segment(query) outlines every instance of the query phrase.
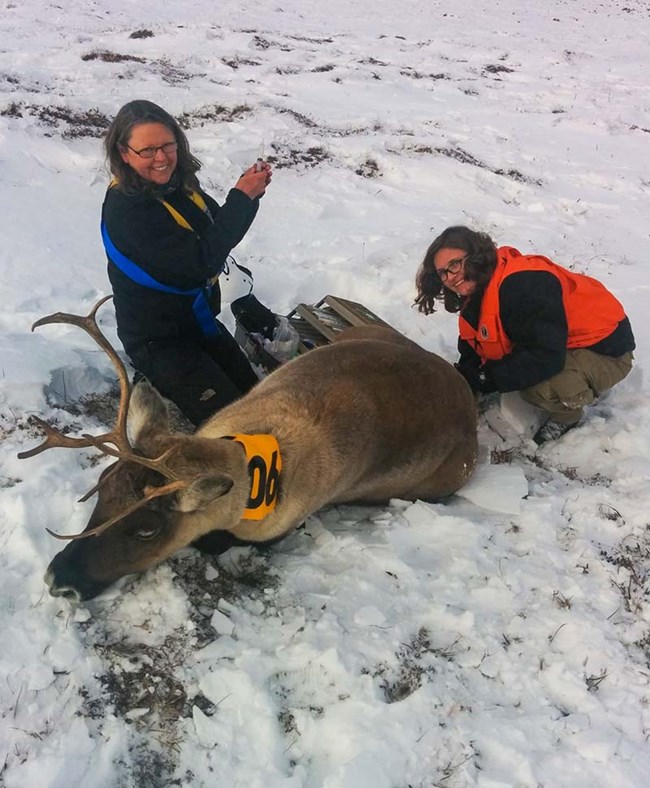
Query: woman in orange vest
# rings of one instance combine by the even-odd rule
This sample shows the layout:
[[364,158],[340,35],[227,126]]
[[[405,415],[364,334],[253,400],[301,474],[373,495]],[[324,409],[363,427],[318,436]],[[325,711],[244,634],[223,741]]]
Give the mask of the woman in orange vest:
[[518,391],[524,399],[545,411],[549,418],[535,436],[537,443],[559,437],[580,421],[585,406],[625,377],[631,369],[635,343],[629,320],[618,300],[597,280],[562,267],[543,256],[522,254],[512,247],[497,247],[488,235],[462,226],[448,227],[430,244],[416,278],[417,295],[416,302],[420,312],[430,315],[435,309],[435,301],[442,301],[447,312],[459,312],[459,360],[456,365],[476,394]]

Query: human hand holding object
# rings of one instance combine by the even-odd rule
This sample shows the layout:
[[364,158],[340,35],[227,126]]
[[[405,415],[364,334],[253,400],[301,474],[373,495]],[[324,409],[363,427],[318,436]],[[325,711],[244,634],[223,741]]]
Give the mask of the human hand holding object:
[[255,199],[263,195],[272,178],[272,168],[267,162],[259,161],[245,171],[236,183],[234,188],[238,189],[245,193],[250,199]]

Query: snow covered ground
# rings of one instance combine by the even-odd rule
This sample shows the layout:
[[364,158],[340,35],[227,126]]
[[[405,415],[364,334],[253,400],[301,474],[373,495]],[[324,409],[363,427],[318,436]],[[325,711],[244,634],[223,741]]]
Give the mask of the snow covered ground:
[[[650,421],[648,365],[650,95],[647,72],[650,14],[646,2],[389,0],[188,3],[4,0],[0,17],[0,221],[3,308],[0,314],[0,631],[0,784],[12,788],[215,786],[250,788],[646,787],[650,770],[650,604]],[[154,100],[182,119],[203,166],[202,183],[219,201],[262,145],[275,167],[273,183],[237,256],[254,270],[257,295],[280,313],[330,293],[362,302],[406,335],[454,361],[457,321],[443,311],[426,319],[412,310],[415,271],[431,239],[449,224],[466,223],[526,252],[539,252],[604,281],[625,304],[637,338],[636,366],[629,378],[591,409],[586,424],[539,450],[515,434],[494,405],[481,418],[482,467],[468,489],[445,505],[394,501],[388,508],[337,507],[320,513],[266,555],[240,548],[213,560],[190,550],[79,609],[46,595],[42,574],[59,547],[44,527],[71,533],[83,529],[93,503],[75,503],[99,474],[93,453],[54,451],[20,462],[15,454],[37,442],[27,417],[35,413],[81,431],[98,427],[98,418],[74,407],[84,393],[106,394],[115,381],[109,362],[80,331],[60,325],[29,333],[33,320],[57,310],[85,313],[109,288],[97,226],[106,180],[99,137],[118,108],[133,97]],[[103,308],[102,327],[116,339],[111,306]]]

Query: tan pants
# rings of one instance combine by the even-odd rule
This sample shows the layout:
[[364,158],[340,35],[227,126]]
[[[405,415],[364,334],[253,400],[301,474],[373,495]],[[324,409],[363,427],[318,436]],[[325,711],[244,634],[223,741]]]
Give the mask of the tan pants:
[[574,424],[582,417],[584,406],[591,404],[598,396],[625,378],[632,368],[633,354],[629,352],[617,358],[602,355],[586,349],[567,350],[565,366],[562,371],[549,379],[519,392],[523,399],[547,412],[554,421],[565,424]]

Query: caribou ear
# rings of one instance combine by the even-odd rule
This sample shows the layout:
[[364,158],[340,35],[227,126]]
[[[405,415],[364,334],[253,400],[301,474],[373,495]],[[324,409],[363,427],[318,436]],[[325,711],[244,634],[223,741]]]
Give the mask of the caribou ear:
[[175,509],[182,512],[192,512],[204,509],[211,505],[216,499],[225,495],[230,491],[234,483],[232,478],[225,475],[201,478],[193,482],[186,488],[177,493]]
[[142,448],[152,436],[161,432],[170,431],[169,416],[166,404],[160,395],[147,380],[141,380],[133,389],[129,403],[127,426],[128,435],[132,445]]

